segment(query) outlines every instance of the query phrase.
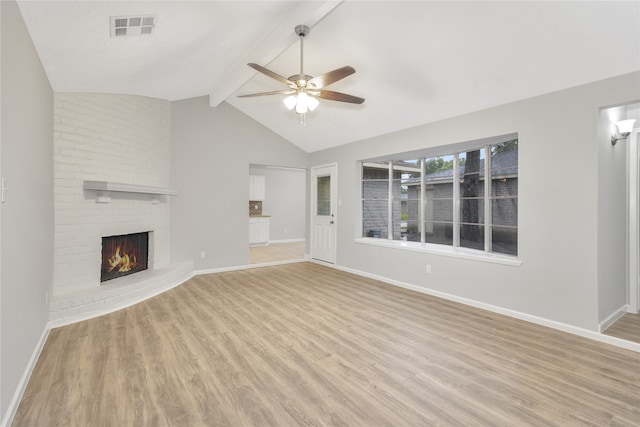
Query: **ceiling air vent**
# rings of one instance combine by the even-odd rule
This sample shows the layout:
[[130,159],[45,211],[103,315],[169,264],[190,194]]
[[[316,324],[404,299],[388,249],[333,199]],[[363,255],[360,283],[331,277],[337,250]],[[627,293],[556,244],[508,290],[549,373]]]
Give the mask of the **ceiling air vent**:
[[155,15],[138,15],[134,16],[114,16],[110,17],[110,29],[111,37],[136,36],[147,34],[151,34],[154,27],[155,19],[156,19]]

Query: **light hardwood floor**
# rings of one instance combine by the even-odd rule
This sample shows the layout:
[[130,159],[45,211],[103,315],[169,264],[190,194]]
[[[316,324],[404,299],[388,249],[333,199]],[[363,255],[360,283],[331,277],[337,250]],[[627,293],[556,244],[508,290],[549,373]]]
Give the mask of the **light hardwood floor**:
[[161,295],[115,313],[52,330],[26,389],[13,426],[270,426],[331,425],[354,426],[640,426],[640,354],[485,311],[424,295],[308,262],[198,276]]
[[625,315],[604,331],[604,334],[620,338],[638,343],[640,343],[640,314],[635,314],[627,313]]
[[305,241],[299,242],[273,243],[266,246],[250,246],[250,264],[258,264],[282,261],[305,259]]

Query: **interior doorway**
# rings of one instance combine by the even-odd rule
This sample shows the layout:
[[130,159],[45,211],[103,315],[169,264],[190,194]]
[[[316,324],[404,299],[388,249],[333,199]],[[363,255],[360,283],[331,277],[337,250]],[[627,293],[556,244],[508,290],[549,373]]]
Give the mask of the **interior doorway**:
[[248,211],[249,219],[249,238],[248,247],[250,264],[269,264],[289,262],[307,258],[308,251],[307,246],[307,169],[267,165],[251,164],[249,172],[250,176],[250,185],[248,197],[249,205]]
[[[624,238],[619,240],[624,249],[622,256],[616,260],[623,261],[619,271],[624,274],[625,305],[616,312],[614,321],[603,330],[603,334],[611,336],[628,341],[640,343],[640,205],[640,129],[636,123],[636,127],[625,139],[621,140],[613,147],[618,155],[624,159],[620,166],[619,173],[624,174],[624,185],[622,194],[627,204],[618,205],[625,215],[624,222]],[[640,103],[608,108],[605,120],[613,125],[617,120],[628,118],[640,117]],[[610,145],[610,135],[607,135],[606,145]]]
[[640,308],[640,148],[638,145],[640,141],[640,129],[636,129],[629,135],[628,152],[628,200],[628,234],[629,238],[628,245],[628,274],[629,312],[637,314]]

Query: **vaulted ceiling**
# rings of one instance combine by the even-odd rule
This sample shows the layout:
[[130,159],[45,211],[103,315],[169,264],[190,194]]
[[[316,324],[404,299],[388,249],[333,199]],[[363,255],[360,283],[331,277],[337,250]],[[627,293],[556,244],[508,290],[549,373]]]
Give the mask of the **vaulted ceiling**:
[[[466,1],[57,1],[18,0],[19,6],[54,92],[126,93],[173,100],[209,95],[212,108],[225,101],[307,152],[311,152],[622,74],[640,69],[640,1],[504,2]],[[323,100],[315,111],[307,115],[306,126],[300,125],[296,114],[285,109],[282,95],[238,99],[239,94],[284,89],[280,83],[246,66],[248,62],[258,63],[286,77],[300,72],[299,41],[293,30],[297,24],[308,24],[312,29],[304,44],[304,73],[315,76],[348,64],[357,72],[328,88],[366,98],[362,106]],[[110,38],[109,17],[152,13],[157,18],[151,35]],[[630,94],[630,99],[637,99],[640,94]]]

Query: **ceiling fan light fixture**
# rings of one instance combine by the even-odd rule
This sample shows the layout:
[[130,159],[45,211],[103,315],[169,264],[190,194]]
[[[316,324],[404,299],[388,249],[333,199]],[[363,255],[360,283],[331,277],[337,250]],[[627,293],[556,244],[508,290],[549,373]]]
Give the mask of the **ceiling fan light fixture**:
[[317,107],[319,104],[319,102],[315,97],[311,96],[307,96],[307,105],[310,111],[314,111]]
[[284,104],[289,111],[293,110],[295,107],[297,103],[297,96],[295,95],[291,95],[287,97],[283,100],[283,102]]
[[300,114],[304,114],[309,110],[308,101],[309,98],[307,94],[303,92],[302,92],[298,94],[297,98],[296,109],[296,113]]
[[284,99],[283,102],[288,110],[296,109],[296,113],[300,114],[304,114],[309,111],[313,111],[319,106],[319,101],[314,97],[309,95],[305,92],[299,92],[298,94],[289,96]]

